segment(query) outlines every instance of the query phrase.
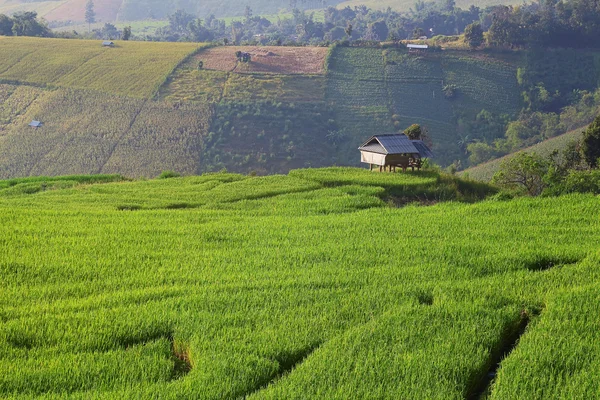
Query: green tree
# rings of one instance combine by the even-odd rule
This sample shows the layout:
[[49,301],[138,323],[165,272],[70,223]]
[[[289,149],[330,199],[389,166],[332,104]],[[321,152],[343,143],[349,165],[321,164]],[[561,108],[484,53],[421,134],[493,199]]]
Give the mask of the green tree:
[[465,40],[471,48],[477,48],[481,46],[484,42],[483,29],[479,23],[473,23],[466,26],[464,33]]
[[600,160],[600,114],[588,127],[584,133],[582,140],[581,147],[582,155],[587,164],[592,168],[597,168]]
[[132,34],[131,26],[127,26],[125,27],[124,27],[121,38],[125,41],[129,40]]
[[21,12],[13,14],[13,22],[12,31],[13,35],[18,36],[26,36],[45,37],[50,36],[50,31],[46,25],[38,21],[36,12]]
[[345,27],[345,32],[349,40],[350,40],[353,32],[353,28],[352,24],[348,24],[346,28]]
[[421,140],[422,136],[422,129],[420,125],[418,124],[413,124],[410,126],[403,132],[409,139],[414,140]]
[[519,152],[512,157],[502,162],[499,170],[492,179],[492,183],[507,189],[522,191],[529,195],[534,196],[540,195],[545,187],[544,177],[548,171],[549,165],[548,161],[536,153]]
[[7,36],[9,36],[13,34],[12,30],[13,26],[13,19],[3,14],[0,14],[0,35]]
[[95,17],[96,16],[94,8],[94,4],[93,0],[89,0],[86,4],[85,15],[85,20],[88,24],[88,32],[89,32],[91,28],[91,24],[96,22]]

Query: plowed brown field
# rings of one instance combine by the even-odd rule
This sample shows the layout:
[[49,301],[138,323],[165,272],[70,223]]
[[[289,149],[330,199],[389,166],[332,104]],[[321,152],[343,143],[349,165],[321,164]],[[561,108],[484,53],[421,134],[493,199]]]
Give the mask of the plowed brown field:
[[[204,64],[204,69],[226,71],[232,71],[244,73],[302,74],[324,74],[324,60],[328,49],[319,47],[291,47],[269,46],[258,47],[246,46],[227,46],[203,50],[191,61],[196,64],[202,60]],[[251,54],[251,63],[238,63],[235,54],[238,51],[246,52]]]

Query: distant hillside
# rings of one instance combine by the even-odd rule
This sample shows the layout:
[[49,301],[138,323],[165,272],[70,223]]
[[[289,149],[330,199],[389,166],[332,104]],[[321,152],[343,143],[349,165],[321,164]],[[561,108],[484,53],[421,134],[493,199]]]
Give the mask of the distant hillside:
[[157,90],[180,61],[198,49],[198,43],[163,43],[118,41],[113,48],[103,47],[101,41],[2,37],[0,35],[0,81],[5,82],[43,86],[53,86],[83,89],[92,89],[110,93],[138,97],[149,97]]
[[[401,49],[343,47],[327,48],[303,47],[203,47],[189,43],[166,43],[116,42],[116,48],[103,48],[99,41],[16,38],[2,38],[0,42],[0,94],[3,100],[0,112],[0,178],[46,174],[119,173],[129,176],[155,176],[167,168],[187,174],[226,170],[243,173],[283,173],[295,168],[335,165],[360,166],[357,147],[372,134],[400,132],[414,122],[427,127],[432,139],[436,162],[445,165],[465,156],[461,141],[461,123],[473,120],[482,110],[515,119],[522,106],[516,71],[521,65],[533,66],[522,53],[495,54],[449,51],[414,56]],[[236,50],[251,53],[251,63],[236,62]],[[443,88],[449,84],[455,88],[453,96],[446,97]],[[27,125],[35,118],[44,124],[36,130]],[[587,75],[582,75],[581,88],[589,86]],[[570,87],[577,88],[579,84],[571,77]]]
[[[180,9],[198,16],[204,19],[212,14],[219,18],[228,17],[243,16],[247,5],[253,10],[254,15],[271,14],[278,14],[283,11],[290,10],[290,0],[250,0],[242,2],[234,0],[206,0],[201,2],[173,0],[160,1],[156,0],[94,0],[94,7],[96,14],[96,20],[102,23],[120,21],[134,21],[150,19],[165,20],[168,16]],[[66,0],[44,1],[14,0],[0,0],[0,13],[10,14],[21,11],[36,11],[42,17],[49,21],[66,21],[83,22],[85,18],[85,6],[88,0]],[[297,7],[304,9],[322,9],[324,5],[334,6],[341,0],[307,0],[298,3]]]
[[[560,151],[564,149],[569,142],[579,140],[583,134],[584,128],[580,128],[556,137],[554,137],[522,150],[520,151],[529,152],[533,152],[546,157],[552,154],[552,152],[556,150]],[[516,152],[503,157],[472,167],[458,173],[461,176],[467,176],[471,179],[480,181],[489,182],[497,171],[498,171],[502,162],[513,157]]]

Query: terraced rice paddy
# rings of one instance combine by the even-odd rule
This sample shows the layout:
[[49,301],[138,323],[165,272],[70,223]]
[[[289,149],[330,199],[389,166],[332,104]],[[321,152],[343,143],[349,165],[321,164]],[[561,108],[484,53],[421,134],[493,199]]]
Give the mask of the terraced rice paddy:
[[3,56],[0,60],[0,80],[26,84],[58,86],[83,89],[92,89],[110,93],[135,97],[148,97],[155,92],[181,60],[198,49],[198,44],[188,43],[116,42],[116,48],[103,48],[100,41],[1,37],[0,42],[0,51]]
[[[538,398],[593,398],[598,391],[597,315],[600,271],[598,197],[587,195],[474,203],[443,202],[431,207],[390,208],[386,199],[395,193],[444,199],[439,188],[461,200],[489,190],[433,174],[378,174],[361,169],[294,170],[289,176],[250,177],[225,173],[150,181],[121,181],[118,176],[76,177],[0,181],[0,396],[7,398],[173,398],[216,399],[245,397],[254,399],[307,398],[425,398],[454,399],[477,398],[483,391],[493,399]],[[489,383],[487,377],[501,359],[497,374]]]

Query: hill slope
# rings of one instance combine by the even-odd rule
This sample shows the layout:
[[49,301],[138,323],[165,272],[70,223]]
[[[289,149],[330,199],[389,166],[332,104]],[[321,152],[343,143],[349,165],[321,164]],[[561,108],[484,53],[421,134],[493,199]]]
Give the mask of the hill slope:
[[552,198],[525,198],[504,202],[488,201],[476,204],[445,203],[430,207],[390,208],[383,199],[390,189],[416,194],[437,189],[440,177],[430,174],[384,174],[352,169],[297,170],[286,176],[251,177],[224,173],[165,180],[124,182],[113,176],[0,182],[0,272],[0,396],[12,398],[154,398],[207,399],[248,397],[254,399],[375,397],[388,399],[409,398],[462,399],[489,392],[492,399],[531,398],[542,392],[545,397],[594,398],[598,390],[599,335],[594,311],[599,307],[598,197],[581,195]]
[[[436,162],[445,165],[466,156],[461,146],[464,126],[474,122],[482,110],[495,118],[515,118],[522,105],[515,71],[520,67],[532,76],[543,75],[535,66],[544,66],[543,59],[563,60],[547,78],[549,88],[563,91],[570,88],[592,90],[596,83],[586,75],[596,54],[589,51],[576,52],[578,63],[566,62],[573,58],[573,52],[559,52],[531,57],[526,53],[493,54],[453,51],[414,56],[401,49],[362,48],[260,47],[228,47],[207,48],[194,44],[117,42],[116,48],[104,48],[96,41],[19,38],[0,39],[0,90],[7,98],[0,123],[0,177],[6,178],[42,174],[117,172],[133,176],[157,176],[162,170],[173,169],[186,174],[227,169],[234,172],[263,174],[289,171],[294,168],[334,165],[359,165],[358,146],[372,134],[400,132],[415,122],[426,126],[433,141]],[[568,70],[582,79],[570,78],[568,85],[558,86],[558,76]],[[236,61],[235,51],[251,52],[253,60],[248,64]],[[42,128],[35,130],[26,125],[33,119],[44,122]],[[447,99],[443,90],[448,85],[455,87],[455,94]]]
[[[584,128],[578,129],[553,138],[548,139],[542,142],[524,149],[520,151],[527,152],[534,152],[545,157],[549,156],[556,150],[560,152],[564,149],[569,142],[574,141],[578,141],[583,135]],[[460,176],[467,176],[472,179],[479,181],[488,182],[492,179],[494,175],[499,169],[502,162],[514,156],[514,154],[510,154],[505,156],[467,169],[459,173]]]

